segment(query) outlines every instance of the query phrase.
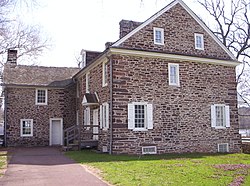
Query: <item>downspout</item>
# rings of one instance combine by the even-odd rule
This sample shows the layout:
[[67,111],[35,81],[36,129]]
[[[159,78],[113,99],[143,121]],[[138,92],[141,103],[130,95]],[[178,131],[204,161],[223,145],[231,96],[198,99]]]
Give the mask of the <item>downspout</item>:
[[7,147],[7,138],[6,131],[7,125],[6,127],[7,121],[7,90],[8,89],[4,88],[4,146]]
[[112,154],[113,136],[113,68],[112,57],[109,57],[110,65],[110,108],[109,106],[110,110],[109,108],[110,112],[110,140],[109,144],[110,142],[109,154]]

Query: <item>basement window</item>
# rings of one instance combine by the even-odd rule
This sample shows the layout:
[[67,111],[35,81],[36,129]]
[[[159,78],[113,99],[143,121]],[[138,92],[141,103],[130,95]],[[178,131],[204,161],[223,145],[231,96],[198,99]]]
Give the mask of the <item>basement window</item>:
[[157,150],[156,146],[144,146],[146,147],[142,147],[142,154],[157,154]]
[[228,143],[220,143],[222,144],[218,144],[218,152],[222,153],[226,153],[229,152],[229,147]]

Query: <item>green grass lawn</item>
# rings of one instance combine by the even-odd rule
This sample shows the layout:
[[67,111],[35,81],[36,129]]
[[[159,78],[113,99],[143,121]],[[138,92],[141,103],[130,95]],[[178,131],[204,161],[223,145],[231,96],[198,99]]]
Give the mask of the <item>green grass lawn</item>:
[[187,154],[177,155],[169,154],[163,155],[137,156],[115,155],[101,154],[85,150],[86,151],[72,152],[67,152],[66,155],[80,163],[94,167],[100,170],[103,179],[114,185],[129,186],[153,186],[170,185],[183,186],[181,185],[190,186],[226,186],[234,182],[233,185],[241,184],[245,186],[250,186],[250,154],[216,154],[212,155],[204,154]]
[[0,149],[0,178],[2,176],[5,169],[6,169],[7,163],[7,151],[3,150]]

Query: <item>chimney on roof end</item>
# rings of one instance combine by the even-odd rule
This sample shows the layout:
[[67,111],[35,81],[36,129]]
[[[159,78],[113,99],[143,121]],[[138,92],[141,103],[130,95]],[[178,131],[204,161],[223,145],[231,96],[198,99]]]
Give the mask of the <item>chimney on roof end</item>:
[[17,50],[9,49],[8,48],[7,58],[7,62],[8,64],[12,64],[16,65],[17,63]]
[[124,37],[126,35],[137,27],[142,23],[140,22],[131,21],[125,20],[121,20],[119,24],[120,26],[120,38]]

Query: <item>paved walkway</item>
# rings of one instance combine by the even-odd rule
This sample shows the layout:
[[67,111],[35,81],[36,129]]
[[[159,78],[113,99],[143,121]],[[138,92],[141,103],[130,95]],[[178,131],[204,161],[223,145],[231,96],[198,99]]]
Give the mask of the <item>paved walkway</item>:
[[13,155],[4,176],[0,180],[0,185],[3,186],[107,186],[107,184],[103,182],[99,179],[84,169],[84,167],[76,163],[62,154],[57,148],[43,147],[36,147],[34,148],[18,148],[14,149]]

